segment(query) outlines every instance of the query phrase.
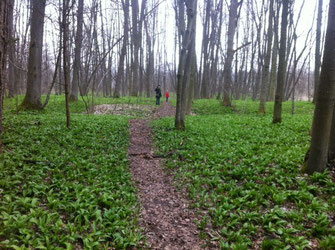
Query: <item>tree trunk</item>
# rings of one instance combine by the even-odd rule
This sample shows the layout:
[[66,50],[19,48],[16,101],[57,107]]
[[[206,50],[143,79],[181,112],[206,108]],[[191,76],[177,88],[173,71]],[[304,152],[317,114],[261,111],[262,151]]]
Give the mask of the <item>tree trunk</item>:
[[[190,80],[192,60],[194,51],[195,43],[196,19],[197,0],[190,0],[185,2],[187,9],[187,28],[183,37],[183,42],[179,60],[177,90],[177,101],[176,110],[175,125],[176,129],[185,129],[185,119],[187,96],[187,88],[189,84]],[[183,5],[183,2],[178,3]]]
[[63,0],[62,26],[63,40],[63,65],[65,89],[65,93],[66,115],[66,120],[67,128],[70,128],[70,111],[69,103],[70,81],[70,67],[69,46],[69,22],[68,18],[69,6],[69,1],[71,0]]
[[238,15],[238,9],[240,5],[243,2],[239,2],[236,0],[231,0],[231,3],[229,9],[229,13],[228,34],[227,51],[226,58],[224,66],[224,94],[223,105],[226,106],[231,106],[230,94],[233,81],[232,78],[232,65],[234,54],[233,46],[234,44],[234,36],[236,31]]
[[315,55],[315,59],[314,78],[314,95],[313,102],[315,102],[319,80],[320,80],[320,76],[321,56],[321,48],[320,50],[321,42],[321,38],[322,18],[322,14],[323,0],[319,0],[318,3],[318,14],[317,18],[316,35]]
[[312,138],[309,156],[302,171],[311,174],[316,171],[321,173],[326,167],[328,156],[328,150],[334,109],[335,97],[335,19],[335,0],[330,0],[328,20],[328,26],[326,34],[325,46],[320,78],[320,82],[317,95],[312,128]]
[[15,51],[15,42],[14,35],[13,16],[14,0],[7,1],[9,6],[8,9],[8,36],[9,40],[8,49],[8,61],[9,59],[8,66],[8,97],[11,98],[15,96],[17,94],[16,91],[14,81],[15,83],[15,69],[14,65],[15,61],[15,55],[14,57]]
[[28,63],[27,84],[26,94],[24,99],[21,105],[22,108],[27,109],[42,109],[41,96],[41,80],[42,56],[43,40],[44,20],[45,12],[46,0],[32,0],[32,7],[31,30],[31,38],[30,43]]
[[[11,12],[9,2],[8,0],[4,0],[0,2],[0,135],[1,135],[3,129],[2,127],[3,105],[4,93],[5,87],[4,78],[5,80],[6,60],[7,53],[8,37],[8,16],[9,12]],[[1,152],[1,138],[0,136],[0,152]]]
[[[194,98],[195,90],[195,86],[197,79],[197,72],[196,57],[196,53],[194,50],[193,54],[193,58],[191,64],[191,71],[189,88],[188,93],[186,107],[186,114],[189,115],[191,114],[191,110]],[[195,46],[194,49],[195,51]]]
[[280,4],[277,3],[277,7],[276,14],[274,17],[274,39],[272,56],[271,65],[270,84],[270,85],[268,96],[268,100],[273,102],[275,93],[277,78],[277,68],[278,48],[278,39],[279,41],[278,34],[278,27],[280,8]]
[[122,79],[124,72],[124,63],[127,51],[128,38],[129,20],[129,0],[124,0],[126,1],[122,1],[122,3],[124,15],[123,38],[123,42],[121,50],[119,62],[118,69],[116,77],[115,84],[114,97],[116,98],[120,98],[121,86]]
[[269,19],[267,37],[267,46],[264,64],[263,67],[263,72],[261,90],[260,98],[259,113],[264,114],[266,113],[266,107],[265,107],[268,90],[269,82],[269,69],[271,57],[272,48],[273,30],[273,26],[272,22],[274,14],[274,11],[273,6],[274,0],[270,0],[269,13]]
[[330,162],[334,162],[335,160],[335,107],[334,107],[332,120],[331,131],[329,142],[328,159]]
[[281,115],[282,111],[283,89],[285,80],[286,70],[286,50],[287,30],[288,18],[289,0],[283,0],[282,3],[283,4],[282,9],[282,14],[281,33],[280,42],[279,61],[277,77],[277,85],[275,97],[274,112],[273,119],[273,123],[281,123],[282,118]]
[[203,54],[202,58],[203,66],[202,64],[203,70],[202,74],[201,93],[201,97],[204,98],[209,98],[210,80],[210,69],[209,52],[211,48],[209,48],[210,38],[210,18],[212,7],[212,1],[204,1],[206,6],[205,7],[203,31],[202,46],[202,54]]
[[81,59],[81,54],[83,35],[83,10],[84,4],[83,0],[79,0],[78,2],[77,23],[77,28],[75,42],[75,56],[73,64],[73,71],[72,88],[71,93],[69,99],[71,101],[76,101],[78,100],[78,96],[80,80]]

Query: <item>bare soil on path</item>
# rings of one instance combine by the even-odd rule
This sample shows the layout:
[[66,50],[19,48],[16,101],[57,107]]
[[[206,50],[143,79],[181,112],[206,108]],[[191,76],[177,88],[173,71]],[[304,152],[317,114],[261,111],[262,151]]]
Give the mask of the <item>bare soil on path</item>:
[[[177,188],[173,181],[173,177],[161,168],[162,160],[154,156],[154,149],[152,137],[152,133],[148,120],[130,120],[131,143],[128,152],[133,179],[137,186],[138,190],[138,194],[141,206],[140,225],[144,230],[147,240],[150,249],[206,249],[205,242],[200,240],[199,231],[194,221],[199,220],[195,214],[195,210],[189,209],[190,201]],[[158,118],[166,116],[173,116],[175,112],[175,108],[169,103],[165,103],[155,111],[154,117]]]

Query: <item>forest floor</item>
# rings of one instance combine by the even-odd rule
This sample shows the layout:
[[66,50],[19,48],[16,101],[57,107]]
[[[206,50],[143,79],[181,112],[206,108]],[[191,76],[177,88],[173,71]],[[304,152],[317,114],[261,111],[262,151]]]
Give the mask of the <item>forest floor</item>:
[[[173,176],[164,171],[162,167],[162,159],[154,155],[154,149],[152,137],[152,131],[149,125],[149,120],[130,120],[130,147],[128,152],[133,179],[138,189],[138,194],[141,206],[140,224],[144,229],[148,244],[150,249],[204,249],[205,242],[199,239],[200,233],[194,221],[199,220],[195,214],[194,209],[189,209],[190,202],[174,183]],[[173,116],[175,113],[175,108],[169,103],[164,103],[154,112],[154,117],[158,118],[168,116]]]
[[267,102],[267,115],[258,115],[258,103],[250,100],[234,100],[234,109],[223,107],[217,99],[195,100],[192,109],[195,115],[186,116],[186,130],[180,131],[174,128],[174,99],[168,104],[164,104],[157,109],[154,98],[142,98],[124,97],[119,99],[99,97],[95,99],[96,115],[85,114],[87,105],[80,101],[71,103],[71,129],[66,128],[64,96],[52,96],[46,110],[16,112],[16,104],[24,100],[22,95],[16,99],[5,99],[4,115],[3,151],[0,156],[0,249],[194,249],[198,248],[221,249],[335,249],[335,165],[331,166],[323,173],[318,173],[308,176],[299,172],[310,143],[310,129],[315,105],[305,102],[296,102],[293,116],[290,102],[283,103],[283,123],[272,125],[273,102]]

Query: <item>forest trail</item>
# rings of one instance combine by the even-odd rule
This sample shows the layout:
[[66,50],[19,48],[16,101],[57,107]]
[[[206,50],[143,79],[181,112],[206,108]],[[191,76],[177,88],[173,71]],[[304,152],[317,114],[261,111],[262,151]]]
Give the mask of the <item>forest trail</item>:
[[[154,157],[154,148],[151,129],[148,120],[130,120],[131,145],[128,151],[133,179],[138,189],[138,194],[141,206],[140,225],[144,230],[147,240],[150,249],[203,249],[204,242],[200,241],[199,232],[195,223],[196,217],[193,210],[188,209],[190,203],[176,187],[173,183],[173,177],[163,170],[161,164],[161,159]],[[174,115],[175,109],[171,104],[164,102],[156,111],[154,115],[157,118]]]

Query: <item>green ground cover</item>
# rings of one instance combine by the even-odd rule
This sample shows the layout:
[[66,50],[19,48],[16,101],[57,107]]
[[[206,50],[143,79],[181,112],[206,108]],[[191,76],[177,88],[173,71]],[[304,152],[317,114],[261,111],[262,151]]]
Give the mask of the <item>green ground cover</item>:
[[[116,248],[127,248],[138,244],[142,237],[137,225],[138,203],[128,167],[127,154],[127,149],[129,141],[128,128],[128,118],[121,116],[94,115],[73,114],[71,131],[65,128],[64,97],[52,96],[49,106],[43,112],[22,112],[15,114],[15,100],[7,100],[4,121],[5,132],[2,137],[5,146],[4,152],[0,157],[0,248],[10,247],[20,249],[74,249],[80,247],[99,249],[111,247]],[[85,108],[82,102],[71,104],[73,112],[81,113]],[[122,99],[117,102],[126,102],[128,99]],[[107,101],[102,99],[96,101],[103,103]],[[111,102],[116,100],[107,99]]]
[[[309,145],[310,139],[309,133],[313,110],[313,104],[301,102],[296,103],[296,115],[290,115],[290,103],[284,103],[284,115],[282,124],[272,125],[272,115],[257,115],[258,103],[234,101],[235,111],[221,107],[216,100],[199,100],[194,103],[194,111],[199,115],[186,117],[187,130],[183,131],[174,130],[174,118],[164,118],[153,123],[156,145],[160,154],[170,155],[166,163],[167,167],[176,173],[177,183],[187,189],[190,198],[194,200],[194,207],[204,209],[209,212],[198,224],[200,228],[205,228],[207,224],[211,224],[215,231],[211,240],[219,240],[223,249],[246,249],[260,245],[265,249],[313,249],[317,246],[326,249],[335,249],[335,184],[329,172],[308,177],[300,173],[300,168]],[[268,103],[268,109],[271,113],[273,103]]]
[[[273,103],[267,105],[268,115],[257,115],[258,102],[246,101],[233,101],[234,109],[222,108],[217,100],[197,100],[193,109],[197,116],[187,116],[187,130],[182,132],[174,130],[174,118],[165,118],[154,122],[155,140],[159,153],[168,155],[166,166],[175,172],[179,184],[186,188],[195,208],[201,208],[208,212],[197,225],[202,229],[211,224],[214,229],[212,236],[203,236],[210,240],[219,240],[223,249],[246,249],[261,245],[265,249],[313,249],[317,246],[326,249],[335,249],[335,191],[334,176],[329,171],[309,177],[300,174],[300,168],[310,141],[309,133],[314,105],[303,102],[296,102],[296,115],[291,116],[291,103],[284,103],[283,124],[271,124]],[[2,137],[5,147],[0,159],[0,248],[10,247],[17,248],[73,249],[80,247],[100,249],[105,248],[127,248],[138,245],[143,238],[137,224],[138,203],[128,167],[127,148],[129,143],[128,126],[129,117],[108,115],[84,115],[85,106],[82,101],[71,104],[72,116],[72,130],[65,129],[64,96],[52,96],[47,108],[40,112],[27,111],[16,114],[15,99],[6,100],[4,125],[6,130]],[[155,105],[154,99],[140,98],[96,98],[95,104],[118,104]]]

